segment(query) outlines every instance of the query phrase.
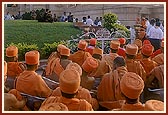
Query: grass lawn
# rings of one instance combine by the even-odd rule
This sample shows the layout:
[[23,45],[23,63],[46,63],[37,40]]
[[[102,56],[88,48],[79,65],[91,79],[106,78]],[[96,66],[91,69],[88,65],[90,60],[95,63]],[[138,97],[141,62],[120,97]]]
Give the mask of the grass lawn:
[[7,44],[14,43],[19,43],[36,44],[39,48],[43,47],[44,43],[49,43],[58,42],[58,41],[70,39],[71,34],[72,35],[76,36],[74,35],[78,34],[82,32],[78,29],[74,28],[72,23],[64,22],[57,22],[51,23],[39,22],[36,20],[8,20],[4,21],[4,45],[6,48]]

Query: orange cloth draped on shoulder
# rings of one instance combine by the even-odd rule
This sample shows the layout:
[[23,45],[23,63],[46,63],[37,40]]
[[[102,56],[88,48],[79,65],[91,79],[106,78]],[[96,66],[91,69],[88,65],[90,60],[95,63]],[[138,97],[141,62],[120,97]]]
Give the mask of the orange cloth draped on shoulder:
[[46,72],[46,76],[48,76],[52,74],[53,72],[56,73],[57,76],[61,75],[60,74],[64,69],[60,63],[60,58],[55,58],[51,59],[49,63],[48,62],[47,66],[45,70]]
[[[147,87],[156,88],[155,86],[152,85],[159,85],[156,87],[161,88],[164,88],[164,65],[160,65],[160,66],[155,67],[150,73],[147,78],[146,83]],[[154,84],[152,83],[155,78],[159,81],[157,83],[159,84]]]
[[80,50],[76,52],[75,53],[70,55],[69,57],[70,61],[71,59],[73,63],[74,62],[80,65],[81,67],[82,65],[86,59],[88,57],[92,57],[90,53],[89,52],[81,51]]
[[7,72],[7,76],[14,77],[18,76],[18,75],[24,71],[26,69],[23,63],[21,62],[7,62],[7,69],[8,67]]
[[158,64],[150,59],[151,58],[143,58],[141,61],[141,63],[144,68],[146,72],[146,76],[147,75],[151,72],[151,70],[157,66],[158,66]]
[[160,54],[159,54],[152,59],[154,61],[159,65],[165,64],[164,63],[164,54],[162,53]]
[[103,78],[98,87],[97,93],[97,97],[99,101],[114,101],[121,100],[125,99],[121,96],[120,85],[120,80],[122,77],[127,71],[127,69],[126,68],[122,66],[123,67],[120,67],[113,71],[104,75]]
[[135,58],[136,61],[140,61],[143,57],[141,53],[137,53],[136,57]]
[[98,66],[96,70],[92,71],[89,75],[89,76],[96,77],[103,77],[104,74],[109,72],[110,70],[110,68],[108,64],[106,64],[108,63],[103,60],[102,61],[98,60],[97,59],[98,63]]
[[[26,102],[24,99],[21,95],[20,92],[15,89],[12,89],[7,93],[12,94],[16,97],[16,99],[19,101],[25,101]],[[22,110],[27,111],[29,110],[26,105],[26,103],[25,104],[25,105],[22,109]]]
[[57,74],[58,78],[63,70],[64,72],[64,69],[60,63],[60,59],[58,58],[57,58],[55,63],[54,70],[54,72]]
[[125,59],[126,63],[128,72],[133,72],[137,74],[145,81],[146,79],[146,73],[142,65],[141,65],[140,61],[135,61],[132,59],[126,59],[128,58]]
[[123,105],[121,108],[122,111],[144,111],[144,107],[145,108],[143,104],[139,102],[140,103],[132,104],[126,104],[128,103],[124,104]]
[[8,93],[15,95],[16,98],[20,101],[23,99],[20,93],[20,92],[15,89],[11,89]]
[[55,58],[60,58],[60,57],[57,52],[52,52],[48,59],[47,63],[49,63],[53,58],[57,59]]
[[16,96],[14,94],[10,93],[4,93],[4,110],[7,111],[23,111],[24,107],[26,103],[26,101],[24,100],[20,100],[22,101],[17,100]]
[[49,95],[53,92],[52,91],[47,85],[40,75],[39,76],[36,72],[32,71],[25,71],[17,78],[16,85],[16,89],[21,92],[26,93],[30,95],[42,97],[46,97],[51,96]]
[[54,103],[62,103],[67,106],[69,111],[92,111],[93,110],[91,104],[89,104],[86,100],[74,98],[69,99],[67,98],[61,97],[63,96],[59,97],[49,96],[51,97],[46,98],[46,101],[45,99],[43,103],[42,103],[41,107],[47,105],[45,104]]
[[151,56],[151,58],[153,58],[159,54],[163,53],[161,51],[161,49],[159,49],[154,52],[153,53]]
[[[80,99],[84,99],[91,104],[94,110],[98,109],[98,107],[97,109],[98,103],[97,100],[94,100],[95,99],[93,98],[92,98],[88,89],[82,88],[81,85],[79,89],[78,90],[78,94],[77,92],[76,98]],[[60,87],[58,87],[54,90],[53,91],[51,95],[52,96],[59,96],[60,97],[61,96],[61,92]],[[95,103],[94,102],[92,101],[95,101]],[[97,104],[94,104],[96,103],[97,103]]]
[[113,60],[118,56],[120,56],[116,53],[111,53],[109,54],[104,54],[102,57],[102,61],[105,61],[109,66],[111,71],[113,67]]

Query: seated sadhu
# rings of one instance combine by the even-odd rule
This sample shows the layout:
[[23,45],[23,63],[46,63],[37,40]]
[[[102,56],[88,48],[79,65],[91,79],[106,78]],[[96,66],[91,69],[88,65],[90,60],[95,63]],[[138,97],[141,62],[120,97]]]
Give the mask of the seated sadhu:
[[[21,98],[23,97],[17,93],[19,92],[15,91],[17,90],[15,89],[10,90],[8,89],[4,86],[4,110],[7,111],[13,111],[20,110],[24,110],[24,105],[25,107],[26,102],[25,98]],[[4,62],[4,81],[6,81],[7,68],[7,64],[5,60]],[[18,95],[20,96],[16,96],[16,94]]]
[[68,108],[69,111],[92,111],[93,109],[92,110],[92,105],[85,100],[84,99],[80,99],[76,98],[76,96],[80,87],[80,80],[81,82],[79,72],[73,69],[68,69],[64,70],[60,75],[59,80],[60,85],[59,85],[61,92],[61,96],[59,97],[55,96],[51,96],[45,99],[41,106],[42,107],[46,105],[46,104],[53,103],[61,103],[65,104]]
[[125,53],[125,48],[124,47],[126,43],[126,39],[124,38],[120,38],[118,39],[120,43],[120,46],[117,53],[119,56],[123,56],[125,59],[126,54]]
[[139,39],[135,39],[133,43],[134,45],[135,43],[138,47],[138,51],[135,58],[136,61],[139,61],[143,58],[141,53],[142,45],[142,41]]
[[113,70],[109,71],[111,72],[106,74],[103,76],[103,78],[98,87],[97,93],[97,97],[100,105],[108,110],[110,109],[119,108],[121,107],[121,103],[123,103],[125,99],[121,94],[120,86],[120,82],[124,74],[128,72],[126,68],[126,66],[124,58],[120,56],[119,56],[115,58],[113,62]]
[[104,74],[109,72],[110,70],[110,68],[106,61],[102,60],[103,52],[103,50],[99,48],[95,48],[93,51],[93,53],[92,57],[96,59],[98,61],[98,65],[97,69],[95,69],[91,74],[90,72],[90,76],[97,78],[102,78]]
[[89,90],[91,90],[93,87],[95,80],[95,78],[91,76],[90,77],[90,73],[91,73],[95,70],[96,70],[98,66],[98,62],[95,58],[91,57],[88,57],[88,59],[87,57],[85,61],[82,65],[82,70],[83,68],[81,79],[81,86]]
[[142,78],[137,74],[132,72],[129,72],[125,73],[121,79],[120,84],[120,89],[122,94],[125,98],[126,102],[122,105],[121,110],[124,111],[142,111],[144,110],[144,106],[139,100],[140,95],[142,92],[144,88],[144,82]]
[[25,106],[26,102],[25,98],[24,100],[19,100],[12,94],[8,93],[4,93],[4,110],[7,111],[21,111],[24,106]]
[[97,86],[98,86],[102,78],[105,73],[109,73],[110,69],[110,68],[106,61],[104,60],[102,60],[103,52],[103,50],[99,48],[95,48],[93,51],[93,53],[92,57],[94,58],[98,61],[98,65],[97,69],[94,70],[88,75],[94,77],[95,79],[95,80],[94,84],[93,89],[97,90]]
[[150,56],[152,55],[154,48],[153,46],[149,44],[146,44],[142,46],[142,51],[141,52],[143,57],[140,62],[141,62],[142,66],[143,66],[145,71],[146,71],[146,75],[148,75],[151,71],[151,70],[157,66],[158,66],[158,65],[155,61],[151,60]]
[[137,54],[138,50],[138,46],[135,44],[127,44],[126,47],[126,58],[125,59],[128,72],[132,72],[136,73],[140,76],[141,76],[144,81],[146,77],[146,73],[143,67],[140,62],[141,61],[136,61],[135,58]]
[[30,51],[25,54],[25,61],[27,66],[27,70],[26,70],[20,74],[18,78],[17,77],[16,85],[16,89],[21,92],[24,93],[34,96],[42,97],[46,97],[50,96],[50,95],[52,92],[52,90],[50,89],[42,78],[40,74],[39,76],[35,71],[37,70],[39,63],[40,56],[39,52],[34,50],[35,51]]
[[85,51],[87,46],[88,46],[88,43],[84,40],[80,40],[78,44],[78,51],[73,54],[72,53],[69,57],[70,61],[71,59],[73,63],[74,62],[80,65],[81,67],[82,65],[86,59],[87,57],[91,57],[91,54],[90,53]]
[[67,58],[70,56],[70,49],[66,47],[62,47],[60,50],[60,58],[56,58],[51,61],[51,63],[48,63],[48,64],[45,70],[46,70],[46,77],[47,77],[55,81],[59,81],[59,77],[61,72],[65,69],[68,64],[72,62],[72,61]]
[[7,77],[7,64],[5,60],[4,63],[4,92],[7,93],[10,89],[5,86],[5,84]]
[[26,68],[26,65],[24,63],[20,62],[18,62],[18,48],[15,46],[10,46],[6,48],[6,56],[7,60],[6,58],[7,65],[7,69],[8,67],[7,72],[7,79],[5,85],[7,88],[12,89],[14,88],[14,82],[15,78],[19,76],[21,72],[22,73]]
[[51,53],[48,59],[47,63],[50,63],[51,60],[53,60],[53,58],[60,58],[60,50],[65,47],[67,47],[62,44],[59,44],[56,49],[56,51]]
[[85,51],[89,52],[92,56],[93,52],[93,51],[96,46],[97,40],[96,38],[91,38],[89,41],[89,45],[86,49]]
[[145,84],[146,86],[146,87],[154,89],[164,88],[164,65],[159,65],[161,66],[158,66],[153,69],[152,70],[149,74],[147,78],[145,83],[147,84]]
[[6,52],[7,62],[8,67],[7,65],[8,69],[7,72],[7,76],[14,77],[18,76],[19,74],[23,72],[26,68],[25,64],[21,63],[23,62],[18,62],[18,48],[15,46],[10,46],[6,48]]
[[[80,86],[78,90],[78,92],[76,96],[76,98],[80,99],[84,99],[91,104],[94,110],[97,110],[99,107],[97,100],[94,98],[93,99],[88,89],[84,88],[81,86]],[[73,62],[69,64],[68,65],[66,68],[67,69],[74,69],[79,72],[80,77],[82,74],[82,68],[76,63]],[[51,95],[52,96],[61,96],[61,92],[60,87],[58,87],[54,90],[53,91]]]
[[104,54],[102,58],[103,62],[104,60],[109,66],[111,71],[113,68],[113,62],[114,58],[115,58],[120,55],[117,54],[117,53],[120,46],[120,42],[117,40],[112,40],[110,43],[110,53],[108,54]]

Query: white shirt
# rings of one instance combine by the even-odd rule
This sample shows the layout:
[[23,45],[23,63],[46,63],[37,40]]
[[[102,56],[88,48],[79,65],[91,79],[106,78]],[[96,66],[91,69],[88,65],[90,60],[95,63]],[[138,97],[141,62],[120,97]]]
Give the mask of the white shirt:
[[163,33],[161,29],[159,28],[161,27],[156,27],[154,26],[153,28],[152,26],[147,34],[149,37],[149,38],[156,39],[162,39],[163,37]]
[[86,20],[86,24],[90,26],[93,25],[93,20],[89,18],[89,19]]
[[100,26],[102,26],[101,21],[99,21],[97,25]]

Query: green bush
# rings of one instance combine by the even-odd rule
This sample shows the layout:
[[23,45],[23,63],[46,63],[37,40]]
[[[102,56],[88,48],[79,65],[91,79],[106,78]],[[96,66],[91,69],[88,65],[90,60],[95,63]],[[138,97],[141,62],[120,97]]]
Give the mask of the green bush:
[[124,25],[120,24],[117,23],[118,17],[116,14],[112,13],[107,13],[109,14],[105,14],[103,17],[103,18],[105,22],[104,23],[104,27],[106,28],[111,32],[115,30],[116,31],[122,32],[123,33],[125,37],[129,37],[130,36],[130,32],[129,31]]
[[64,41],[59,41],[61,42],[56,42],[49,44],[51,43],[44,43],[44,47],[41,48],[41,54],[44,60],[45,59],[49,57],[51,53],[56,51],[58,45],[60,44],[64,44],[66,47],[66,42]]
[[114,28],[114,24],[117,22],[118,18],[116,14],[112,13],[107,13],[109,14],[105,14],[103,17],[104,21],[104,27],[108,29],[110,31],[112,31],[110,30]]
[[[20,43],[16,44],[12,43],[7,46],[9,46],[13,45],[17,47],[18,49],[18,60],[20,61],[24,61],[25,59],[25,53],[32,50],[38,50],[38,48],[37,44],[32,44]],[[7,48],[3,49],[6,50],[6,49]]]

